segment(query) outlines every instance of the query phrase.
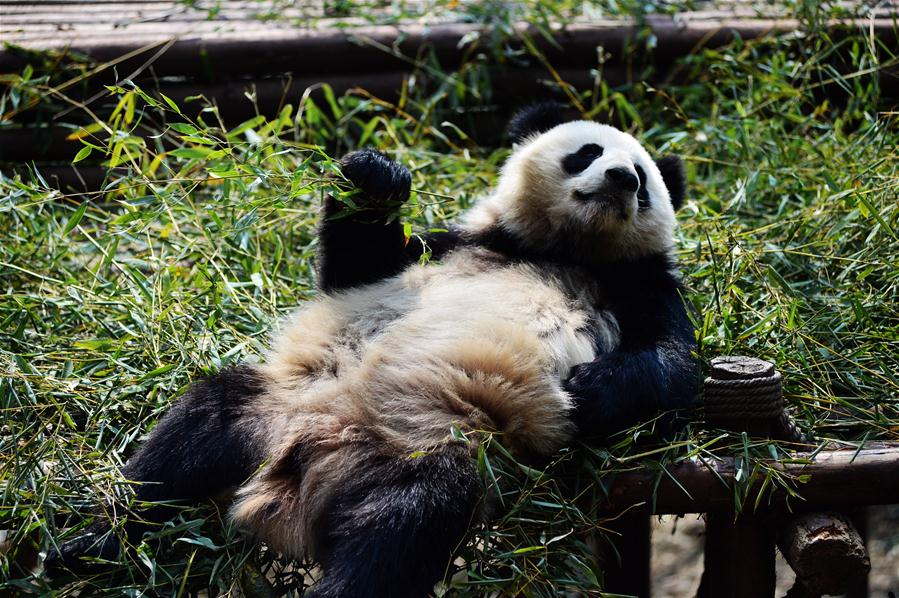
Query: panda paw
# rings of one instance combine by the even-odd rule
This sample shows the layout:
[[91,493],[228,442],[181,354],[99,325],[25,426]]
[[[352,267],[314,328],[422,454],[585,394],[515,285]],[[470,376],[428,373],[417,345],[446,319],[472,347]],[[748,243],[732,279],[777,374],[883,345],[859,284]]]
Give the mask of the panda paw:
[[66,572],[77,574],[85,573],[99,566],[98,560],[113,561],[119,557],[120,551],[120,540],[108,530],[104,532],[98,531],[91,531],[64,543],[57,549],[50,549],[44,561],[44,568],[51,577]]
[[411,174],[405,167],[396,163],[381,153],[371,149],[364,149],[348,153],[340,161],[342,173],[354,186],[362,191],[362,196],[358,202],[361,207],[380,209],[397,208],[409,198],[411,187]]

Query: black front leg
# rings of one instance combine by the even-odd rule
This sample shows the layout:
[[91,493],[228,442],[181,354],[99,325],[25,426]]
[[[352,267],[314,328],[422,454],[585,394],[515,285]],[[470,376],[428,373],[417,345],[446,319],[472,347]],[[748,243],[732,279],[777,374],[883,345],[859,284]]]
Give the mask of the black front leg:
[[398,273],[408,264],[402,227],[398,217],[400,207],[410,196],[411,176],[408,170],[380,153],[370,149],[351,152],[340,160],[343,175],[361,191],[353,199],[359,209],[347,215],[347,206],[330,195],[326,200],[318,231],[319,243],[317,257],[318,285],[323,291],[330,292],[374,282]]
[[600,355],[591,362],[576,366],[564,387],[574,397],[575,407],[572,416],[583,436],[605,436],[649,420],[662,411],[686,409],[694,402],[698,386],[698,365],[693,354],[695,350],[695,333],[680,295],[680,288],[665,261],[647,261],[634,265],[631,272],[624,270],[613,271],[604,282],[604,287],[611,290],[611,306],[620,327],[621,337],[616,350]]

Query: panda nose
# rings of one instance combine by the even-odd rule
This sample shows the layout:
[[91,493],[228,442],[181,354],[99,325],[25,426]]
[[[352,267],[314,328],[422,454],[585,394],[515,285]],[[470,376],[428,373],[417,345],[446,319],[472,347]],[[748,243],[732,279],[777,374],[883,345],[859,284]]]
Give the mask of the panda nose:
[[639,181],[636,175],[626,168],[620,167],[616,167],[606,171],[605,176],[613,183],[625,190],[633,192],[637,191],[639,187]]

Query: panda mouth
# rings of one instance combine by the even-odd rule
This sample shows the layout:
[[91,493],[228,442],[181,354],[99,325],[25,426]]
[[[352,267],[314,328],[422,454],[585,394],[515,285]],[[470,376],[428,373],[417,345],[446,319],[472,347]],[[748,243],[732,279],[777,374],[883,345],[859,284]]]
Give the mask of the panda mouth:
[[613,199],[612,196],[603,190],[598,190],[587,192],[575,189],[574,194],[577,199],[581,201],[600,202],[608,202]]
[[618,189],[613,191],[603,187],[595,190],[586,192],[579,190],[574,191],[575,199],[581,202],[590,204],[605,211],[614,212],[617,216],[623,220],[628,218],[627,209],[630,197],[635,193]]

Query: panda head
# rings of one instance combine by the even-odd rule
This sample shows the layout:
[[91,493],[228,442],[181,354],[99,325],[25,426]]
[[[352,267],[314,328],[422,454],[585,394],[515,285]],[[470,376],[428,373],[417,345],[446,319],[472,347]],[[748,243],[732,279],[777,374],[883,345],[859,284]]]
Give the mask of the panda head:
[[513,152],[504,166],[496,190],[470,212],[468,225],[475,230],[500,229],[531,250],[563,250],[570,257],[585,263],[638,259],[643,256],[671,252],[675,223],[675,211],[684,200],[685,179],[680,159],[672,155],[655,161],[634,137],[611,126],[583,120],[569,120],[559,106],[540,104],[520,113],[510,122],[509,132],[514,144]]

